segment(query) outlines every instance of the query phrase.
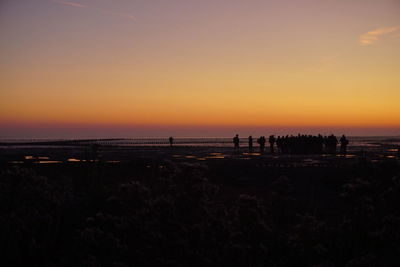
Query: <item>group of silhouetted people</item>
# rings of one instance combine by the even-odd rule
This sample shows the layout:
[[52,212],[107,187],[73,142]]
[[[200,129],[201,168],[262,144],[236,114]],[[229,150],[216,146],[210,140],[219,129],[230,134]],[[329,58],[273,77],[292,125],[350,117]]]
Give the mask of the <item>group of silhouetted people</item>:
[[[321,154],[325,153],[330,154],[336,154],[338,145],[340,142],[340,154],[347,154],[347,147],[349,143],[348,139],[344,135],[338,140],[336,136],[332,134],[328,136],[316,135],[304,135],[298,134],[297,136],[289,135],[276,137],[273,135],[269,135],[268,141],[271,153],[275,153],[275,146],[278,153],[287,154]],[[259,145],[260,152],[264,152],[267,141],[266,136],[261,136],[256,140]],[[240,139],[237,133],[233,138],[233,142],[235,150],[238,150],[240,146]],[[248,146],[251,153],[253,150],[253,136],[248,136]],[[174,143],[174,138],[169,136],[169,145],[172,147]]]
[[[320,135],[320,134],[316,136],[312,135],[302,135],[300,134],[296,136],[290,135],[282,136],[278,136],[276,139],[274,135],[269,135],[268,141],[270,148],[270,153],[275,153],[275,145],[278,152],[284,154],[321,154],[325,153],[332,154],[336,154],[337,150],[337,147],[340,141],[340,154],[347,154],[347,147],[349,143],[348,139],[343,134],[339,141],[335,135],[324,136]],[[260,136],[257,140],[261,152],[264,152],[267,140],[265,136]],[[238,133],[233,139],[235,149],[239,148],[240,141]],[[253,151],[253,137],[249,135],[248,140],[248,146],[250,151]]]

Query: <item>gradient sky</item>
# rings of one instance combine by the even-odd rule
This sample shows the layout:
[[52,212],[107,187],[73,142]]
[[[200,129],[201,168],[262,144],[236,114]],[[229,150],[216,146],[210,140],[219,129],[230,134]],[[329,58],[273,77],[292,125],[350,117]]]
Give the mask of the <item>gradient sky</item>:
[[0,0],[0,138],[25,137],[158,136],[173,134],[181,136],[226,135],[233,131],[252,134],[265,130],[291,133],[301,130],[330,132],[341,131],[351,134],[375,134],[400,135],[400,0],[394,0],[247,0],[55,0]]

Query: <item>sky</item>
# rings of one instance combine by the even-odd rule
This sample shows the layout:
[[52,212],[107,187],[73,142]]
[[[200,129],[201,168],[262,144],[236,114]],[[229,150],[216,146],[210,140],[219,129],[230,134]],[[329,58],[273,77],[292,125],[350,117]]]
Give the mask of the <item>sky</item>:
[[230,136],[236,133],[243,134],[340,133],[355,135],[400,135],[400,0],[149,0],[0,0],[0,138],[57,138],[188,136]]

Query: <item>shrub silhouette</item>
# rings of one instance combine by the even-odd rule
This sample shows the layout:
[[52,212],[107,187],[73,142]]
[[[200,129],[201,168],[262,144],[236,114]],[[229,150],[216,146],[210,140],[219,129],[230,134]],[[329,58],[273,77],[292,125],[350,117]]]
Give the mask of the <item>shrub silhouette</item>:
[[[208,169],[202,165],[165,163],[165,167],[148,179],[124,179],[114,176],[91,180],[98,183],[91,187],[84,183],[73,183],[74,177],[67,177],[70,181],[46,178],[29,169],[15,168],[4,170],[0,173],[0,225],[2,260],[8,266],[27,265],[42,266],[259,266],[399,266],[400,216],[400,180],[398,164],[392,162],[376,166],[364,165],[356,166],[350,170],[338,170],[346,177],[339,177],[334,184],[321,182],[321,186],[329,187],[330,198],[312,206],[304,204],[309,197],[300,191],[301,187],[290,175],[274,177],[257,195],[244,187],[237,186],[236,191],[229,191],[233,185],[215,184],[208,179]],[[324,203],[330,201],[330,210],[323,210]]]

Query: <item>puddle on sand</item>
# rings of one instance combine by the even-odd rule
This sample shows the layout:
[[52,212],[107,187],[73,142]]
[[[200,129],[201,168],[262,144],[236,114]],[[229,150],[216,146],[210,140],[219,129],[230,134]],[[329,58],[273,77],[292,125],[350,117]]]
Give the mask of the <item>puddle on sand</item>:
[[336,157],[343,158],[352,158],[356,157],[356,155],[350,154],[342,155],[344,154],[336,154]]
[[196,158],[197,160],[204,161],[206,160],[206,158],[200,157],[201,158]]
[[46,156],[35,156],[28,155],[24,156],[24,159],[27,160],[49,160],[50,158]]
[[14,164],[22,164],[25,162],[21,161],[10,161],[7,163]]
[[[83,160],[74,158],[70,158],[66,160],[68,161],[66,162],[87,162],[87,160]],[[104,162],[108,163],[119,163],[122,161],[114,160],[109,160]]]
[[259,156],[262,154],[260,153],[248,153],[244,152],[243,155],[250,156]]
[[[86,160],[73,158],[69,158],[68,160],[67,158],[67,162],[104,162],[100,160],[99,159],[95,160]],[[106,162],[113,163],[117,162],[121,162],[119,161],[114,161],[110,160],[112,161],[103,161]]]
[[36,164],[51,164],[62,163],[62,161],[36,161],[32,163]]
[[185,158],[190,159],[196,158],[196,156],[188,155],[189,156],[185,156]]
[[210,155],[217,156],[218,155],[222,155],[222,153],[210,153]]
[[226,157],[224,156],[210,156],[206,157],[206,159],[223,159]]
[[388,149],[385,151],[392,152],[399,152],[399,149]]
[[66,162],[82,162],[83,160],[78,159],[74,158],[70,158],[66,160],[68,161]]
[[309,159],[305,159],[302,161],[306,164],[318,164],[322,162],[319,160]]
[[389,155],[390,156],[386,156],[386,158],[397,158],[395,156]]

